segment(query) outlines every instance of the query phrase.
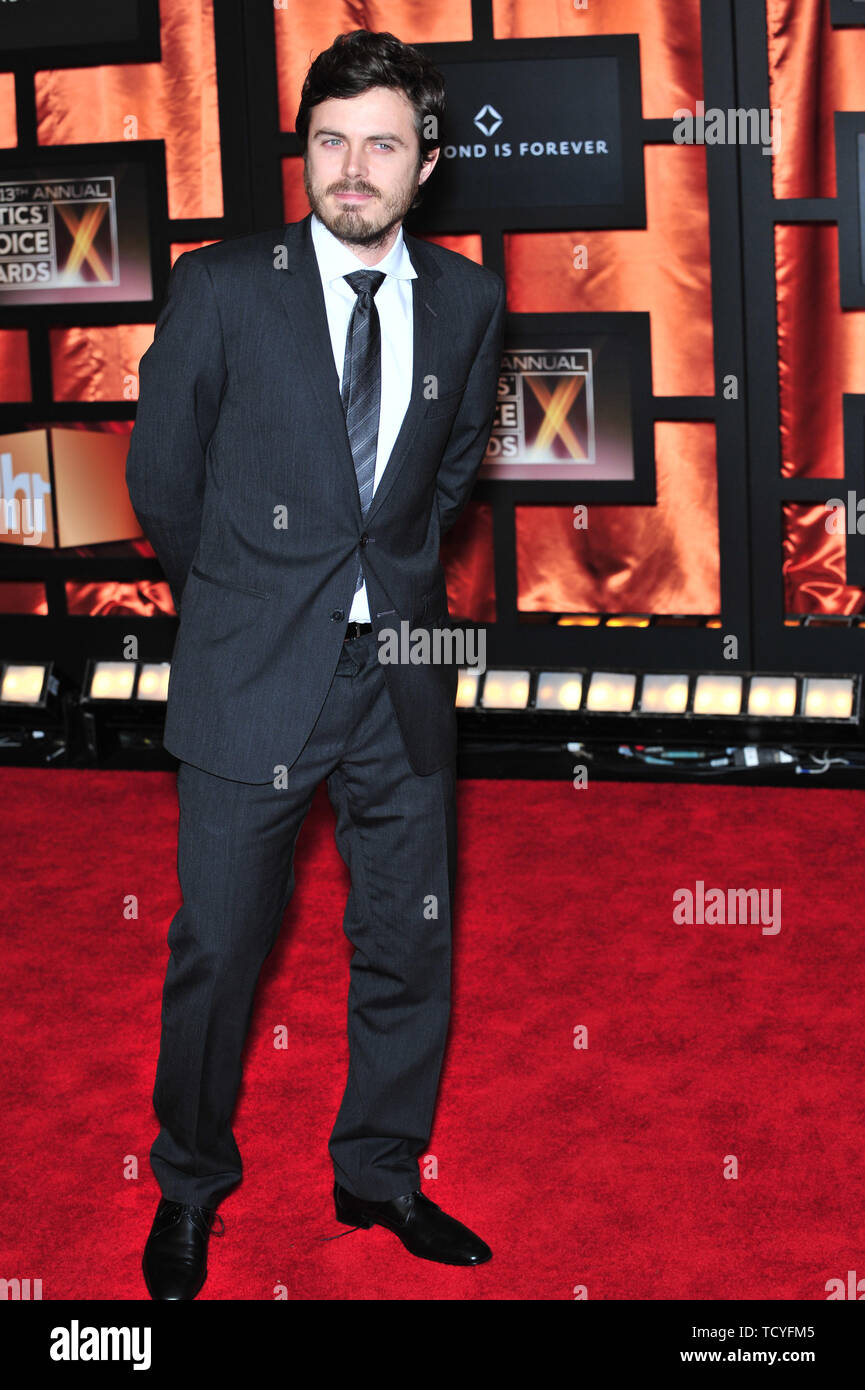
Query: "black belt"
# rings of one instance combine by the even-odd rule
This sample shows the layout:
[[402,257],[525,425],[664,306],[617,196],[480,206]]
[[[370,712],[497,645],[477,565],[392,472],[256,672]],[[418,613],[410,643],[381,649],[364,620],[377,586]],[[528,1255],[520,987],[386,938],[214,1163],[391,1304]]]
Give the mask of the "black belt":
[[373,627],[372,622],[362,622],[352,621],[348,623],[344,641],[353,640],[361,635],[372,631]]

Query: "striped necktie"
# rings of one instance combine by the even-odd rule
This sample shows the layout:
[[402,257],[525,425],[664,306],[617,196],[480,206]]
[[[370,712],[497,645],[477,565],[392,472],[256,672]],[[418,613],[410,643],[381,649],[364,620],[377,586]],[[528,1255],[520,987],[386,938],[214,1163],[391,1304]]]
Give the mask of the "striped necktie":
[[[356,472],[362,515],[366,514],[373,496],[379,422],[381,386],[381,350],[380,323],[374,297],[385,277],[385,273],[373,270],[359,270],[343,276],[357,296],[348,327],[341,392],[349,440]],[[355,593],[363,585],[363,572],[359,562]]]

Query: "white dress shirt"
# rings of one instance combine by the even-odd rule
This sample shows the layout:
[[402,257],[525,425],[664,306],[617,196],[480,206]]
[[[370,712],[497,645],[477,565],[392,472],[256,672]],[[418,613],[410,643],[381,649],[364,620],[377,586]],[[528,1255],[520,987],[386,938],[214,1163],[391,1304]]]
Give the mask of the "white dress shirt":
[[[378,486],[399,431],[410,400],[413,368],[413,293],[410,281],[418,276],[408,255],[401,226],[390,250],[384,258],[372,266],[367,265],[337,239],[313,212],[311,219],[311,234],[321,278],[334,359],[341,389],[349,320],[358,297],[343,277],[358,269],[382,271],[386,275],[373,299],[379,315],[381,335],[381,399],[373,494]],[[348,617],[348,621],[370,621],[370,616],[365,582],[355,594]]]

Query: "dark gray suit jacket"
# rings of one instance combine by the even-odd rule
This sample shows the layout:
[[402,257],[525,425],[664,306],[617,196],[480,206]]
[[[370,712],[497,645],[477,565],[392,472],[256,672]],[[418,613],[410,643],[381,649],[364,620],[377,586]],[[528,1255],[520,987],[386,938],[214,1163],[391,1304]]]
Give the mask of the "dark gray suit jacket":
[[[313,727],[338,662],[360,557],[374,629],[447,625],[447,594],[438,546],[468,498],[491,431],[503,341],[505,286],[500,276],[451,251],[404,234],[417,279],[412,280],[414,357],[411,403],[365,519],[362,515],[308,215],[302,221],[184,253],[175,263],[152,345],[141,359],[139,400],[125,473],[133,507],[168,579],[180,619],[170,679],[163,744],[174,756],[227,779],[264,783],[295,761]],[[452,665],[384,664],[388,687],[411,765],[421,775],[437,770],[455,753],[457,672]]]

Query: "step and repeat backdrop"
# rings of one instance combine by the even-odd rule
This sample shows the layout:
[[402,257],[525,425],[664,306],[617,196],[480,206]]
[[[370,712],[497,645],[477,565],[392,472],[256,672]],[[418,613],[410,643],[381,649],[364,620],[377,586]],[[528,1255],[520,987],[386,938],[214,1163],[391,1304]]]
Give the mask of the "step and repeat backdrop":
[[[375,8],[375,25],[424,48],[446,75],[448,104],[440,163],[406,229],[494,267],[507,280],[509,313],[496,420],[474,496],[443,550],[452,617],[487,626],[489,660],[503,665],[718,669],[733,635],[741,669],[862,672],[865,632],[865,5],[859,0],[587,0],[565,6],[549,0],[451,1],[431,8],[392,2]],[[172,261],[185,249],[301,218],[308,212],[294,118],[310,59],[358,22],[352,5],[252,0],[19,0],[0,9],[0,661],[50,658],[74,676],[88,660],[120,658],[119,642],[132,631],[152,661],[168,659],[176,626],[169,590],[125,496],[124,463],[138,389],[138,361],[149,344]]]

